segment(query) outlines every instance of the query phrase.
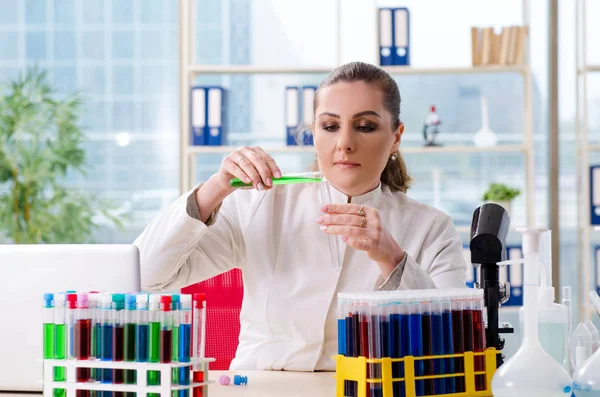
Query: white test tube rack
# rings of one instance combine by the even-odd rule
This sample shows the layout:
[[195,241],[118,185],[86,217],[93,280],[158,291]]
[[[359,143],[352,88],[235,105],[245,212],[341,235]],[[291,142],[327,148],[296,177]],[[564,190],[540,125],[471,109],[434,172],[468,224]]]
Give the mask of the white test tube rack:
[[[208,363],[215,361],[215,358],[193,358],[187,363],[180,362],[164,363],[132,362],[117,361],[83,360],[69,359],[65,360],[49,359],[43,359],[43,397],[54,397],[54,389],[64,389],[67,397],[76,397],[76,390],[91,390],[120,392],[153,393],[160,394],[161,397],[171,397],[172,391],[189,389],[191,397],[192,388],[203,387],[203,397],[208,395],[206,386],[215,382],[208,380]],[[137,384],[112,384],[96,382],[76,382],[76,372],[78,368],[95,368],[102,369],[135,370]],[[172,368],[188,367],[195,368],[203,368],[205,382],[197,383],[192,382],[188,385],[172,384]],[[160,371],[161,386],[147,386],[147,371]],[[53,373],[55,367],[65,367],[66,381],[54,381]],[[190,381],[193,375],[190,374]]]

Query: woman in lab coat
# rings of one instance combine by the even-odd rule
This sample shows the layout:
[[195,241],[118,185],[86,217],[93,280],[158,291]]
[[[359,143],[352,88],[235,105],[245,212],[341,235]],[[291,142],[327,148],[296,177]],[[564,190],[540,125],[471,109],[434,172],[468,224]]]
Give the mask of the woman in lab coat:
[[[337,68],[320,85],[315,95],[313,132],[318,168],[327,180],[323,183],[272,186],[272,180],[281,176],[281,171],[273,159],[260,147],[242,147],[224,159],[217,173],[181,197],[147,227],[135,243],[140,248],[143,288],[153,291],[175,290],[207,279],[236,267],[243,270],[244,288],[239,346],[230,369],[335,370],[335,365],[331,357],[337,353],[336,293],[341,292],[363,292],[377,290],[465,287],[466,268],[461,241],[450,217],[445,213],[412,200],[405,194],[410,182],[399,148],[404,127],[400,120],[400,96],[397,84],[387,73],[375,66],[362,63],[350,63]],[[233,190],[228,184],[233,176],[252,183],[254,190]]]

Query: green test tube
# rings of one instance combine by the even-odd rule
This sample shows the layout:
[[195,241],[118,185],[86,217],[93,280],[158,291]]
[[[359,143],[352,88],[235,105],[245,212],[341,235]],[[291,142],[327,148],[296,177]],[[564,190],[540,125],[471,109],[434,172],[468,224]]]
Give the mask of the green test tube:
[[45,293],[43,296],[43,359],[53,359],[54,357],[55,332],[54,313],[54,293]]
[[[307,173],[285,174],[280,177],[282,178],[273,178],[272,181],[273,185],[293,184],[323,182],[323,177],[321,172],[305,172]],[[252,187],[252,183],[247,183],[242,181],[238,178],[234,178],[230,180],[230,186],[235,188]]]
[[[160,362],[160,314],[159,309],[160,299],[160,295],[156,294],[149,295],[149,305],[148,309],[149,321],[149,343],[148,354],[150,363],[156,363]],[[147,381],[149,386],[156,386],[160,385],[160,371],[148,371]],[[148,397],[160,397],[160,394],[156,393],[148,393]]]
[[[65,360],[67,351],[66,347],[67,345],[67,331],[65,318],[66,302],[66,293],[55,293],[54,310],[54,317],[55,329],[54,336],[55,340],[54,349],[54,359],[59,360]],[[55,367],[54,370],[53,378],[55,382],[66,382],[66,371],[65,367]],[[54,389],[54,397],[66,397],[66,389]]]

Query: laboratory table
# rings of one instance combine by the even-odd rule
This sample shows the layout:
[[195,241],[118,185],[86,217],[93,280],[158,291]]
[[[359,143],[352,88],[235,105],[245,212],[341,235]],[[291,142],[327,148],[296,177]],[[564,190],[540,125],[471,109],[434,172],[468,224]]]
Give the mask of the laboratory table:
[[[335,381],[333,372],[317,372],[313,373],[307,372],[269,371],[210,371],[210,379],[216,382],[209,386],[209,397],[325,397],[335,397]],[[6,393],[0,392],[0,397],[40,397],[42,393]],[[247,385],[233,386],[234,375],[246,376],[248,380]],[[226,386],[219,384],[220,375],[228,375],[231,379],[231,383]]]

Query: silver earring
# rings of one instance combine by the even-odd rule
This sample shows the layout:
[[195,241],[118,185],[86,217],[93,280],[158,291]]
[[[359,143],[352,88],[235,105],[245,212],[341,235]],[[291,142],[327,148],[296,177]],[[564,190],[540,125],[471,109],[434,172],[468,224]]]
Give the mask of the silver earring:
[[390,157],[390,158],[392,161],[396,161],[398,157],[398,156],[397,152],[394,152]]

